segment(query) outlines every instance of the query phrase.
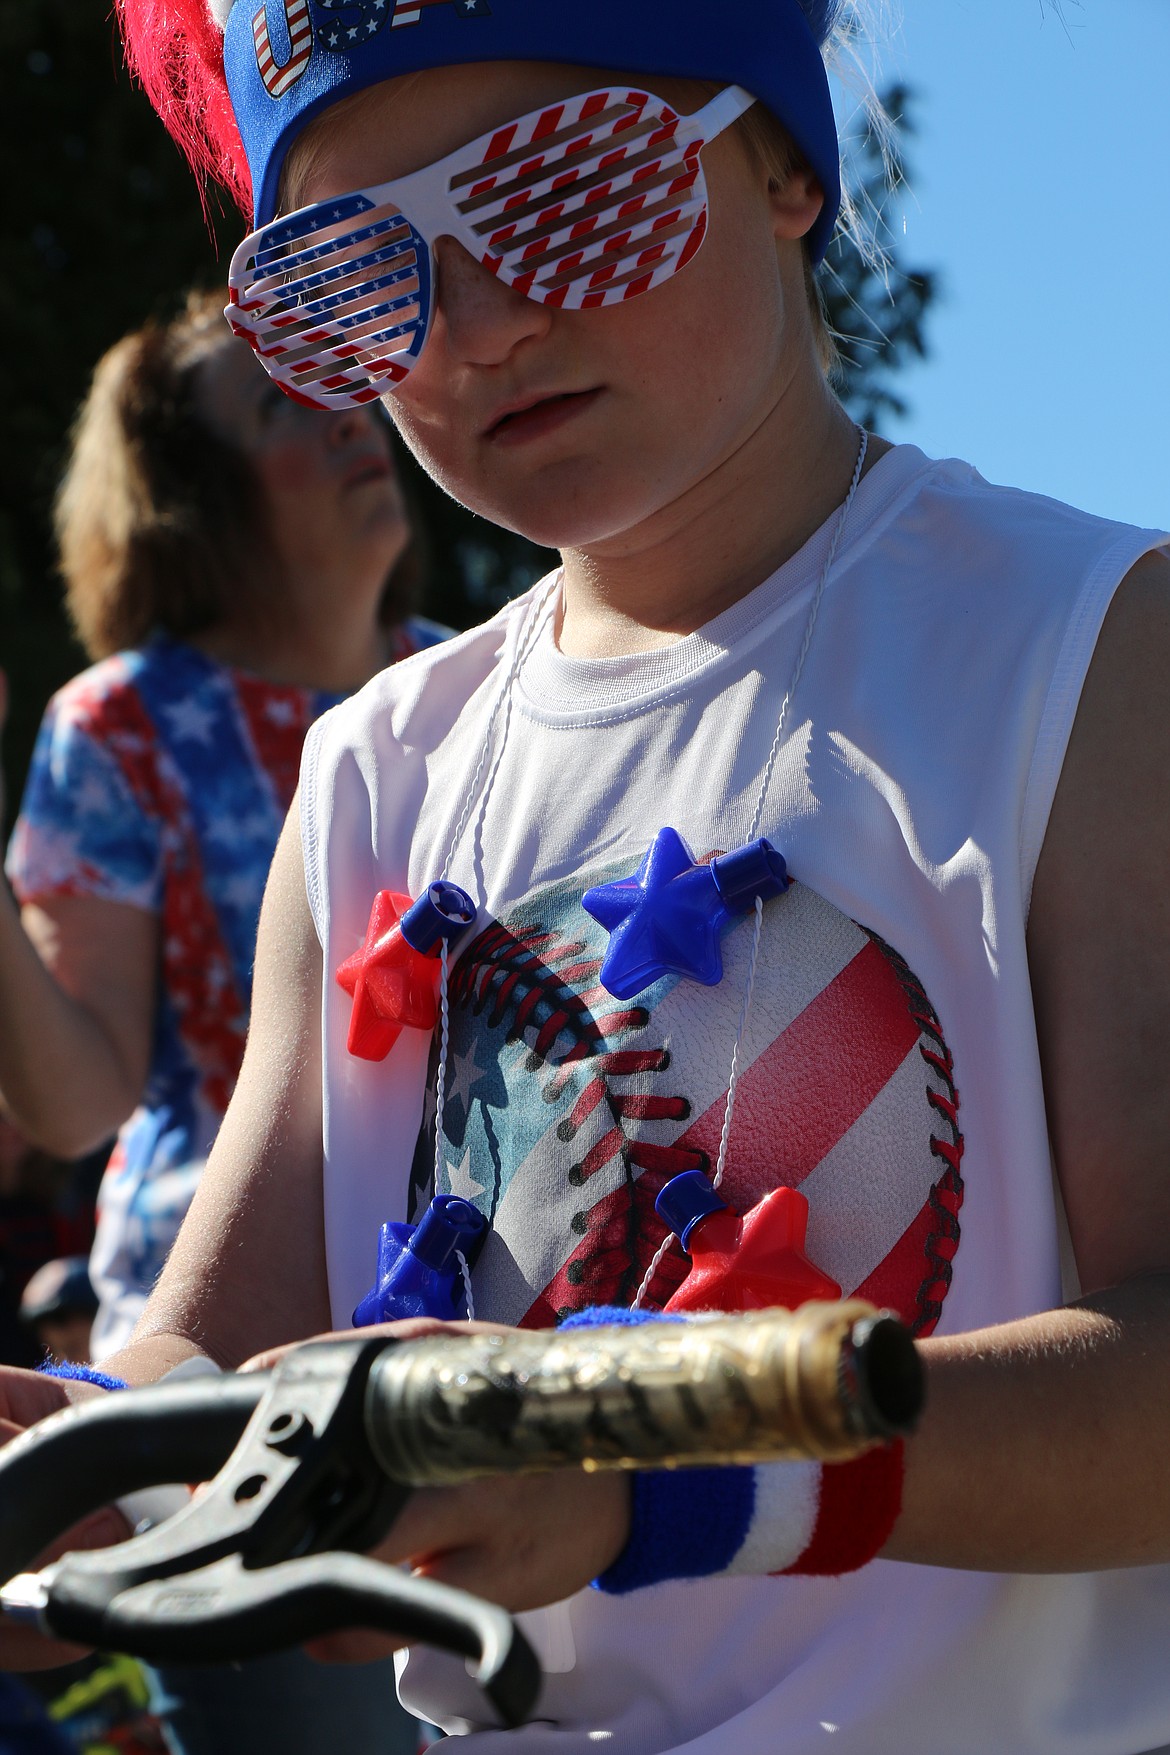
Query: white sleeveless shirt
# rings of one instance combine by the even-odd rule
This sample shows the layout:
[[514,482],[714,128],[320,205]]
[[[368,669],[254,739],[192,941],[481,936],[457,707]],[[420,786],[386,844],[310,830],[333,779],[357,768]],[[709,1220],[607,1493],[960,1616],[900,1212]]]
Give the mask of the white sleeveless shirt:
[[[899,447],[879,460],[859,489],[832,570],[761,823],[798,881],[767,905],[724,1190],[743,1208],[779,1182],[802,1186],[810,1201],[809,1253],[844,1287],[898,1308],[919,1333],[969,1331],[1061,1303],[1061,1246],[1024,942],[1030,889],[1083,680],[1113,591],[1138,557],[1167,540],[984,482],[967,466]],[[492,1227],[473,1277],[477,1316],[538,1327],[583,1304],[629,1303],[659,1239],[652,1196],[671,1173],[714,1160],[751,939],[750,919],[727,934],[719,987],[668,978],[624,1005],[596,981],[606,935],[579,906],[584,888],[633,872],[659,827],[675,827],[700,857],[745,841],[779,710],[832,533],[832,519],[777,574],[697,633],[663,650],[615,660],[574,661],[557,651],[546,614],[515,679],[449,872],[481,905],[475,933],[451,970],[451,1050],[438,1187],[477,1201]],[[460,1662],[419,1651],[407,1663],[402,1695],[411,1708],[480,1745],[545,1753],[836,1755],[1138,1755],[1170,1742],[1170,1671],[1164,1652],[1170,1569],[1021,1579],[881,1562],[842,1578],[739,1578],[668,1585],[616,1599],[588,1591],[528,1623],[551,1663],[536,1722],[517,1734],[494,1731]],[[382,1064],[346,1054],[349,1002],[332,973],[361,941],[377,889],[418,894],[439,872],[467,799],[514,644],[532,624],[532,593],[480,628],[396,666],[316,725],[306,745],[302,791],[307,893],[324,950],[325,1226],[333,1317],[341,1327],[372,1282],[379,1224],[414,1216],[434,1188],[432,1043],[407,1031]],[[651,1302],[664,1302],[686,1266],[677,1254],[665,1262]]]

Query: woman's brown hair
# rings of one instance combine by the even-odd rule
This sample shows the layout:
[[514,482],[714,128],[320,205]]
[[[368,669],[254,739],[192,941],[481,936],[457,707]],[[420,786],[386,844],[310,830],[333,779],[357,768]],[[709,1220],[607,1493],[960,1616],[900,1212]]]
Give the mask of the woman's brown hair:
[[[93,660],[140,643],[156,630],[187,638],[247,609],[263,614],[266,579],[263,509],[248,459],[209,426],[196,402],[197,369],[215,348],[233,343],[223,322],[223,293],[195,292],[171,323],[150,323],[120,340],[100,360],[74,426],[70,456],[55,502],[55,526],[68,610],[81,642]],[[419,567],[417,545],[412,545],[388,582],[381,620],[399,620],[413,605]]]
[[117,342],[100,360],[74,426],[70,458],[55,501],[55,526],[69,612],[85,650],[95,659],[138,643],[159,628],[182,638],[213,626],[244,594],[259,536],[259,506],[252,472],[235,448],[209,429],[194,403],[197,367],[224,338],[223,301],[212,293],[194,293],[179,316],[167,324],[151,322]]

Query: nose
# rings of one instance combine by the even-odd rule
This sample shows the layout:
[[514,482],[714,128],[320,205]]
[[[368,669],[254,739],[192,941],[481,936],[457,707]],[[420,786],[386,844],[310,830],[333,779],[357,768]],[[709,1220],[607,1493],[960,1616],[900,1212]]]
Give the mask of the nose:
[[551,310],[509,287],[479,262],[453,237],[441,237],[435,244],[437,287],[435,322],[444,335],[447,352],[463,363],[487,366],[501,364],[522,341],[546,334],[552,320]]
[[344,407],[331,412],[328,417],[327,437],[330,448],[346,448],[353,442],[367,439],[371,430],[375,429],[388,448],[389,440],[381,421],[372,406]]

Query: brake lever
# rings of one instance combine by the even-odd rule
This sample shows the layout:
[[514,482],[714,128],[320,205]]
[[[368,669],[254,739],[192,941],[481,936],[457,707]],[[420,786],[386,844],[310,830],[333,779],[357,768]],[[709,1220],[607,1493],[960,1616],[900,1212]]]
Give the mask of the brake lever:
[[357,1625],[427,1643],[465,1658],[471,1673],[508,1728],[530,1718],[540,1686],[540,1672],[530,1647],[506,1611],[452,1587],[415,1577],[362,1555],[335,1552],[305,1556],[249,1571],[235,1553],[192,1572],[151,1579],[104,1599],[94,1582],[63,1562],[41,1574],[46,1590],[43,1618],[63,1637],[100,1643],[103,1649],[129,1650],[151,1662],[213,1663],[264,1656]]
[[0,1450],[0,1582],[23,1571],[63,1530],[124,1495],[155,1486],[212,1478],[227,1460],[267,1388],[269,1372],[159,1385],[95,1398],[64,1409],[28,1429]]
[[[278,1363],[239,1442],[214,1480],[172,1519],[114,1548],[69,1553],[42,1574],[32,1594],[36,1621],[44,1630],[69,1641],[173,1658],[241,1656],[241,1638],[257,1650],[273,1650],[331,1628],[367,1624],[413,1638],[423,1638],[476,1660],[478,1677],[508,1724],[521,1722],[535,1701],[541,1673],[530,1648],[508,1616],[468,1595],[334,1550],[363,1550],[385,1535],[413,1488],[387,1477],[371,1450],[364,1423],[367,1380],[374,1360],[399,1344],[382,1336],[314,1342],[291,1351]],[[270,1642],[266,1620],[279,1630]]]

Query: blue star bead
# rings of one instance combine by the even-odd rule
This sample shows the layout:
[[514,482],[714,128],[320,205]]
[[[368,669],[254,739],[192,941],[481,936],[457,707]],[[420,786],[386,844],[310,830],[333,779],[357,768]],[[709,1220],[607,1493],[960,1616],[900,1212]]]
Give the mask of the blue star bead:
[[789,888],[785,862],[777,850],[764,838],[700,865],[676,830],[664,826],[632,876],[588,890],[581,905],[609,932],[610,942],[600,970],[601,985],[616,998],[629,1000],[670,973],[715,986],[723,976],[720,936],[732,920],[752,909],[757,895],[766,900]]

